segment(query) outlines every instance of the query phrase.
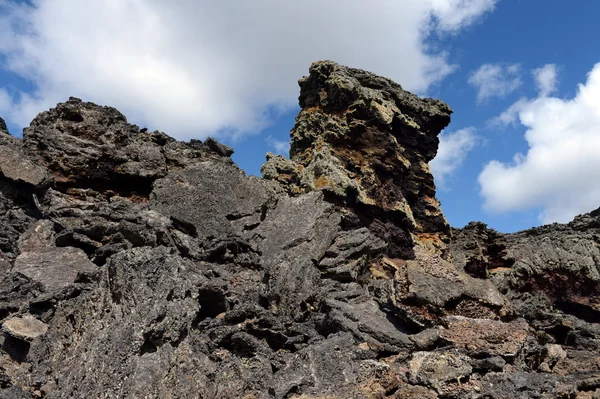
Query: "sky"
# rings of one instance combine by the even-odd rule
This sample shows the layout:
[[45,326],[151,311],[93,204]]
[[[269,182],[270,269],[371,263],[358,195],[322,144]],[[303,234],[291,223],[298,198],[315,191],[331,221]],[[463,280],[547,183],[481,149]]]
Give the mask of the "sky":
[[501,232],[512,232],[547,223],[570,221],[574,216],[600,208],[600,47],[597,24],[600,7],[599,1],[517,0],[234,0],[219,2],[204,0],[17,0],[0,0],[0,116],[7,121],[11,133],[18,137],[36,114],[74,96],[120,109],[131,123],[165,132],[181,140],[215,138],[235,148],[234,161],[249,174],[258,175],[267,151],[288,155],[290,129],[299,110],[297,80],[306,74],[312,61],[327,59],[389,77],[418,95],[443,99],[453,108],[452,122],[441,134],[438,154],[431,164],[444,214],[456,228],[476,219]]

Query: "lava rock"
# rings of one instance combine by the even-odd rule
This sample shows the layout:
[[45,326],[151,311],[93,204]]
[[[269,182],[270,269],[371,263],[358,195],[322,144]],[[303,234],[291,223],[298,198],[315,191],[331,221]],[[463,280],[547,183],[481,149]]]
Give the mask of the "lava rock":
[[42,285],[45,291],[50,292],[59,290],[79,281],[84,281],[98,272],[98,267],[92,263],[81,249],[70,247],[58,248],[54,247],[36,249],[36,250],[22,253],[15,261],[13,271],[25,276],[29,279]]
[[22,318],[13,318],[3,321],[2,328],[5,333],[15,338],[26,341],[31,341],[44,335],[48,329],[48,325],[40,321],[29,315]]
[[232,149],[211,138],[186,142],[130,124],[118,110],[72,98],[35,117],[21,139],[8,135],[0,119],[0,365],[0,398],[61,398],[68,397],[278,399],[470,398],[592,398],[600,391],[600,273],[600,210],[576,217],[570,224],[545,226],[513,234],[501,234],[478,222],[452,230],[441,212],[428,162],[437,154],[440,131],[449,124],[451,109],[439,100],[419,98],[388,79],[326,60],[311,65],[308,76],[300,80],[300,113],[291,134],[290,159],[268,153],[262,179],[244,174],[231,160]]
[[0,117],[0,134],[8,135],[10,134],[7,127],[5,120]]

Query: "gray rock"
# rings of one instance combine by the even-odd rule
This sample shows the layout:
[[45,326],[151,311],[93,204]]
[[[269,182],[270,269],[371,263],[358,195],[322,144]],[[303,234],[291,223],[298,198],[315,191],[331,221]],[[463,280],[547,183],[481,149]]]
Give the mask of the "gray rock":
[[37,282],[43,286],[45,291],[49,292],[59,290],[79,281],[89,278],[98,272],[98,267],[92,263],[81,249],[69,247],[59,248],[39,248],[34,251],[22,253],[15,261],[13,271],[23,275],[33,281]]
[[414,343],[417,349],[422,350],[428,350],[434,347],[434,346],[440,337],[440,331],[436,328],[431,328],[420,332],[409,337]]
[[260,223],[269,201],[275,192],[267,184],[253,177],[248,177],[237,167],[218,161],[205,161],[172,174],[155,182],[151,197],[150,206],[154,209],[173,219],[177,223],[188,229],[191,235],[205,239],[223,238],[233,234],[240,234],[246,230],[250,230]]
[[472,372],[472,368],[469,362],[469,358],[458,353],[444,352],[415,352],[412,357],[409,364],[410,368],[409,372],[411,381],[418,384],[424,384],[438,389],[444,382],[453,381],[458,381],[462,378],[468,377]]
[[54,224],[48,220],[40,220],[32,225],[31,227],[20,236],[18,242],[19,250],[22,252],[34,251],[38,249],[47,248],[53,246],[55,237],[54,228]]
[[[142,394],[160,397],[168,392],[177,397],[189,397],[197,381],[202,381],[201,374],[208,371],[200,367],[202,359],[192,360],[193,344],[185,339],[201,308],[199,286],[206,282],[197,266],[172,255],[168,249],[136,248],[114,256],[103,269],[100,289],[91,291],[59,305],[52,320],[44,341],[32,346],[29,357],[40,370],[64,369],[59,380],[49,379],[46,383],[47,397],[56,398],[67,396],[75,392],[85,392],[92,397],[111,396],[137,397]],[[102,364],[102,373],[93,378],[88,371]],[[63,342],[71,347],[70,351],[65,351],[55,342]],[[73,367],[72,358],[76,355],[78,367]],[[193,378],[188,383],[178,378]],[[100,350],[89,350],[93,347],[103,348]]]
[[323,201],[322,193],[314,192],[301,197],[282,199],[278,202],[277,206],[256,229],[248,233],[251,240],[256,242],[263,259],[268,289],[269,300],[285,316],[298,317],[306,310],[317,305],[321,294],[318,290],[321,274],[316,265],[323,257],[337,234],[341,215],[335,211],[333,206]]
[[232,148],[216,141],[216,139],[210,137],[205,140],[204,145],[206,146],[215,153],[224,157],[230,157],[234,152]]
[[49,175],[46,170],[23,156],[22,152],[17,149],[6,146],[7,147],[0,147],[0,171],[3,176],[14,181],[27,183],[36,186],[44,185],[49,179]]
[[9,133],[5,120],[0,117],[0,134],[9,135]]
[[37,116],[20,140],[0,131],[0,319],[4,333],[0,335],[0,398],[100,397],[105,398],[342,399],[404,398],[592,398],[600,389],[600,308],[599,275],[600,210],[580,216],[567,225],[554,225],[503,235],[478,222],[451,231],[435,198],[435,186],[427,163],[436,154],[439,132],[448,124],[451,111],[442,101],[415,97],[390,80],[324,60],[312,65],[309,75],[301,80],[301,112],[292,131],[290,159],[268,153],[262,179],[245,175],[231,160],[232,149],[214,140],[184,142],[129,124],[120,111],[73,99]]
[[12,265],[10,259],[6,253],[0,252],[0,275],[2,275],[5,273],[9,272],[12,267]]
[[474,369],[486,371],[503,371],[503,370],[507,363],[502,356],[492,356],[480,359],[471,359],[470,363],[473,368]]
[[380,347],[381,351],[398,352],[402,349],[412,348],[413,343],[406,334],[399,330],[397,326],[392,323],[381,310],[375,301],[364,298],[360,298],[349,303],[330,299],[325,302],[328,312],[327,321],[331,326],[334,331],[346,331],[352,333],[356,340],[368,343],[376,347]]
[[366,227],[348,231],[341,231],[328,249],[319,263],[319,268],[326,277],[343,282],[348,282],[355,281],[364,275],[368,270],[369,264],[371,260],[380,256],[385,252],[386,247],[386,243],[372,234]]
[[523,372],[509,373],[501,373],[494,372],[486,374],[483,380],[483,385],[482,394],[486,397],[496,399],[526,399],[534,397],[543,398],[547,398],[568,397],[576,392],[575,386],[568,383],[569,379],[562,376],[554,376],[544,373],[527,373]]
[[38,115],[23,132],[23,144],[35,164],[46,167],[57,181],[74,186],[82,186],[93,184],[111,188],[115,191],[123,191],[140,195],[147,195],[152,181],[166,175],[169,170],[180,168],[206,158],[222,157],[223,149],[211,141],[211,147],[219,150],[219,154],[199,142],[180,143],[161,132],[150,132],[128,123],[124,115],[113,108],[100,106],[71,97],[68,101]]

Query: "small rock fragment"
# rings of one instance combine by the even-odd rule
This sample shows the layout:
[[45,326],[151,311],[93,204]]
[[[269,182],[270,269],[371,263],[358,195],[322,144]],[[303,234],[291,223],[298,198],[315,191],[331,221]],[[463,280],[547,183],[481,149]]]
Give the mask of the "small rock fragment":
[[25,252],[31,251],[52,246],[54,239],[53,223],[48,220],[39,220],[20,236],[18,243],[20,251]]
[[48,248],[41,248],[31,252],[25,252],[17,257],[13,270],[43,285],[46,291],[54,291],[65,287],[76,282],[80,275],[90,275],[98,272],[98,267],[92,263],[81,249],[70,247],[61,247],[59,248],[52,247]]
[[472,368],[468,361],[468,357],[458,353],[444,352],[415,352],[409,364],[410,369],[409,371],[411,383],[423,384],[437,388],[442,383],[449,381],[456,381],[468,376],[472,373]]
[[441,338],[448,341],[472,355],[501,356],[515,356],[522,347],[528,335],[528,324],[524,321],[517,321],[506,323],[500,321],[485,319],[474,319],[458,316],[446,317],[447,328],[441,330],[440,334]]
[[204,145],[205,145],[211,150],[219,155],[226,157],[233,155],[234,151],[232,148],[224,144],[220,143],[215,139],[211,137],[210,137],[205,140]]
[[439,329],[435,328],[431,328],[421,332],[417,334],[411,335],[410,338],[415,344],[417,349],[422,350],[427,350],[432,348],[438,340],[440,336]]
[[15,338],[25,341],[31,341],[45,334],[48,329],[48,325],[36,319],[32,315],[27,315],[22,318],[12,318],[5,321],[2,326],[3,333],[4,332]]

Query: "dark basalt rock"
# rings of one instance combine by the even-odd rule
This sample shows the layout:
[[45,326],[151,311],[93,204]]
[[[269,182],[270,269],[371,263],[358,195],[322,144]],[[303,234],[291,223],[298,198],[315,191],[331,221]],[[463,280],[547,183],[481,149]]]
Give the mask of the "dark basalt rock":
[[112,107],[103,107],[71,97],[66,103],[58,104],[56,108],[40,113],[23,132],[23,145],[27,153],[37,164],[46,168],[54,178],[57,184],[66,187],[93,188],[97,191],[135,194],[146,197],[151,190],[151,185],[154,180],[166,176],[168,172],[178,170],[208,158],[218,158],[223,161],[232,153],[228,148],[209,139],[207,146],[196,140],[186,143],[179,142],[159,131],[151,132],[128,123],[124,115]]
[[291,160],[270,154],[262,169],[265,179],[247,176],[230,159],[233,150],[215,140],[179,142],[164,134],[132,126],[119,111],[73,98],[37,116],[19,140],[0,127],[0,398],[53,398],[76,397],[125,398],[363,399],[398,398],[600,398],[600,309],[599,274],[600,210],[577,218],[568,225],[551,225],[514,234],[500,234],[477,222],[460,229],[450,229],[435,198],[435,186],[427,163],[436,155],[439,133],[449,122],[450,108],[438,100],[418,98],[388,79],[326,61],[313,64],[307,77],[300,80],[300,113],[291,134]]
[[0,118],[0,135],[8,135],[10,134],[7,127],[6,123],[4,119]]

